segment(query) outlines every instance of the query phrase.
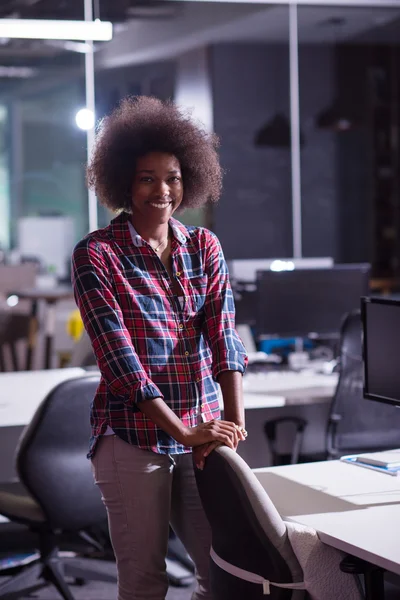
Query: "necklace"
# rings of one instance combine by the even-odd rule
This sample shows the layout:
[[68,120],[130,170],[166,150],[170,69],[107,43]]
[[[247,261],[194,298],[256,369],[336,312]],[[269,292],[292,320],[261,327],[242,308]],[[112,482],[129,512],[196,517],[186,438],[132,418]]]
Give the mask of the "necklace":
[[158,252],[161,247],[162,246],[166,243],[168,243],[168,237],[165,238],[165,239],[161,241],[161,243],[157,246],[155,247],[151,246],[156,253]]

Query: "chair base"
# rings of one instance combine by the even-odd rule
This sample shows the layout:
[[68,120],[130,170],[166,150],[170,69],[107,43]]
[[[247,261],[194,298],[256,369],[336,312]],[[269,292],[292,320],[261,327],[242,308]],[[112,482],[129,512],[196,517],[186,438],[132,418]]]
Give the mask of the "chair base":
[[77,583],[81,584],[88,580],[92,580],[116,583],[117,581],[116,566],[115,573],[105,573],[100,562],[93,559],[67,558],[60,557],[56,554],[54,554],[44,560],[38,560],[35,564],[25,567],[17,574],[11,577],[4,583],[0,587],[0,598],[4,598],[8,600],[20,598],[35,590],[40,589],[50,584],[54,585],[61,597],[65,600],[75,600],[68,583],[65,578],[70,577],[76,580]]

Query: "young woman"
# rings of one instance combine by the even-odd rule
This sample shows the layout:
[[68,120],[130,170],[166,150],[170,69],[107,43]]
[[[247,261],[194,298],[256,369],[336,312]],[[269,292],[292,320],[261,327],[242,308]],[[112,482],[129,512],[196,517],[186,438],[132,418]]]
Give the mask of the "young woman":
[[[178,208],[199,206],[219,198],[222,178],[216,147],[217,137],[208,134],[173,104],[146,97],[127,98],[101,125],[93,155],[88,168],[88,181],[103,204],[120,214],[107,227],[91,233],[78,243],[73,252],[73,283],[76,299],[101,372],[101,381],[90,413],[93,433],[89,452],[96,482],[101,491],[108,515],[110,532],[118,566],[118,600],[164,600],[168,586],[165,564],[170,523],[195,563],[198,584],[192,600],[209,599],[208,565],[211,535],[196,489],[193,464],[202,469],[207,455],[220,443],[235,449],[245,436],[241,378],[247,361],[245,350],[234,328],[234,306],[226,265],[218,239],[206,228],[184,226],[172,216]],[[222,390],[225,420],[220,420],[219,395]]]

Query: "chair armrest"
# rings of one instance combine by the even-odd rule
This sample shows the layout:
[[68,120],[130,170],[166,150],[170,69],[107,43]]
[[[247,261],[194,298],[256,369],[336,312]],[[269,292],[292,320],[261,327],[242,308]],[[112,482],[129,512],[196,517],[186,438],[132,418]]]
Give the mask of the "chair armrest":
[[336,413],[332,413],[329,417],[327,426],[326,437],[326,442],[327,460],[337,459],[339,455],[335,442],[336,436],[337,427],[338,423],[342,420],[342,415]]

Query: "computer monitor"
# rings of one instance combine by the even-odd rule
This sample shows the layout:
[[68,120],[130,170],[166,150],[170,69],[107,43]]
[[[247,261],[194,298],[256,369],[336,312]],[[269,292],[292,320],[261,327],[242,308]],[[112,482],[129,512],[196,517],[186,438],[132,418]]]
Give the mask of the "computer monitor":
[[235,321],[236,325],[243,325],[254,326],[256,323],[256,284],[232,280],[232,288],[235,304]]
[[326,269],[306,269],[280,272],[262,271],[257,273],[257,306],[256,329],[257,335],[262,338],[275,336],[284,337],[317,337],[327,339],[338,337],[342,320],[345,314],[360,307],[360,298],[369,294],[369,284],[370,264],[345,264]]
[[364,370],[364,398],[400,406],[400,369],[399,365],[400,349],[400,299],[375,298],[362,298],[363,346]]
[[307,257],[305,258],[289,258],[247,259],[234,259],[227,261],[231,280],[235,280],[243,282],[252,283],[256,282],[256,275],[257,271],[281,271],[303,269],[326,269],[332,267],[334,263],[333,258],[329,257]]

